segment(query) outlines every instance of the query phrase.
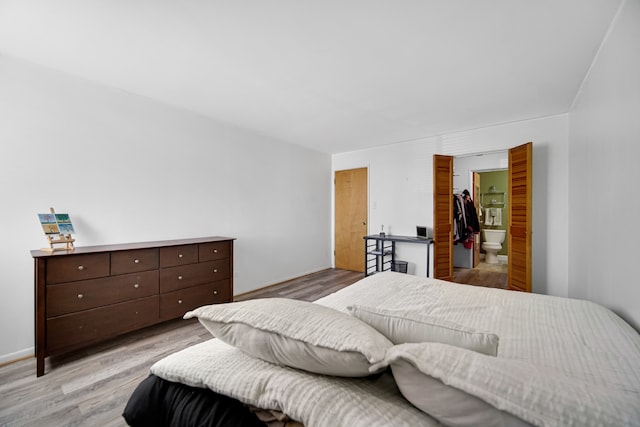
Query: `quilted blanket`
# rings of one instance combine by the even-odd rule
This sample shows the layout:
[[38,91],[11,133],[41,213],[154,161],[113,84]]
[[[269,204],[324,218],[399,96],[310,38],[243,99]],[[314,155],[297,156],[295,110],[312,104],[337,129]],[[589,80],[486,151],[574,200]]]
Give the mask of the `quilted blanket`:
[[[597,390],[606,391],[607,398],[598,403],[597,411],[617,411],[620,418],[629,424],[640,423],[640,335],[610,310],[587,301],[477,287],[389,272],[371,276],[315,302],[342,311],[354,304],[398,310],[416,311],[480,330],[491,332],[499,336],[498,359],[508,359],[510,364],[521,362],[539,368],[551,377],[555,374]],[[152,373],[168,380],[211,389],[257,407],[278,410],[310,427],[343,425],[356,426],[421,426],[438,425],[437,421],[408,403],[400,393],[389,371],[367,378],[338,378],[313,374],[274,365],[255,359],[217,340],[213,339],[165,358],[152,367]],[[563,419],[561,423],[579,425],[585,414],[577,414],[575,419]],[[553,389],[554,393],[575,393],[575,387]],[[540,425],[555,424],[540,420],[528,421]],[[504,393],[511,392],[508,382]],[[630,402],[621,409],[620,402]],[[539,391],[523,390],[524,394]]]

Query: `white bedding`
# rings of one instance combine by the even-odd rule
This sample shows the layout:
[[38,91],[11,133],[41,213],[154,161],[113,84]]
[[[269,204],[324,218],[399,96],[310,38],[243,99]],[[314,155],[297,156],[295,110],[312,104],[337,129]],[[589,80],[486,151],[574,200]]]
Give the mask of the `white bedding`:
[[[389,272],[372,276],[316,302],[343,311],[353,304],[391,309],[416,310],[466,326],[494,333],[499,336],[498,358],[510,359],[510,364],[519,361],[539,367],[551,376],[555,373],[607,392],[608,399],[602,401],[598,411],[621,411],[620,405],[611,405],[619,395],[621,401],[632,403],[622,409],[624,419],[640,424],[640,335],[611,311],[591,302],[463,285]],[[310,374],[269,364],[252,358],[216,340],[212,340],[167,357],[153,366],[151,372],[168,380],[212,389],[258,407],[280,410],[308,426],[438,425],[436,421],[412,406],[400,395],[389,373],[370,379],[346,379]],[[563,419],[563,424],[578,423],[585,414],[577,414],[575,419]],[[561,387],[554,393],[564,393]],[[533,420],[538,425],[545,421]],[[576,393],[574,388],[565,391]],[[540,406],[539,412],[548,409]]]
[[366,378],[344,378],[325,376],[275,365],[249,356],[217,339],[213,339],[169,356],[155,364],[150,371],[164,379],[196,387],[207,388],[260,408],[278,410],[308,427],[319,426],[360,426],[364,427],[379,426],[435,426],[440,424],[407,402],[399,392],[391,374],[387,372]]

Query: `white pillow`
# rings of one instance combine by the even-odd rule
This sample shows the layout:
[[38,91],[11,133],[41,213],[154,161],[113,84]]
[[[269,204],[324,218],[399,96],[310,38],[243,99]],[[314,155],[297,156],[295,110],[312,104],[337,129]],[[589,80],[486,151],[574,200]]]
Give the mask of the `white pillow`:
[[415,343],[395,346],[387,352],[387,356],[381,365],[390,365],[396,382],[401,392],[412,404],[447,425],[468,426],[515,425],[568,425],[591,426],[614,425],[640,425],[640,406],[637,402],[637,395],[618,389],[602,386],[566,376],[553,369],[520,360],[491,357],[479,353],[440,343]]
[[423,373],[409,362],[401,358],[391,364],[394,378],[403,396],[415,406],[435,418],[443,424],[449,426],[505,426],[514,427],[531,425],[508,413],[497,409],[483,400],[461,390],[447,385],[440,380]]
[[496,334],[479,331],[438,317],[423,315],[414,311],[392,310],[354,305],[346,308],[352,315],[372,326],[395,344],[427,342],[437,342],[452,345],[496,357],[498,349],[499,338]]
[[304,301],[279,298],[266,298],[223,304],[218,304],[201,307],[185,314],[184,319],[196,317],[215,337],[253,356],[269,362],[321,374],[350,377],[358,377],[370,375],[370,366],[383,360],[387,349],[393,344],[371,326],[347,314],[325,306]]

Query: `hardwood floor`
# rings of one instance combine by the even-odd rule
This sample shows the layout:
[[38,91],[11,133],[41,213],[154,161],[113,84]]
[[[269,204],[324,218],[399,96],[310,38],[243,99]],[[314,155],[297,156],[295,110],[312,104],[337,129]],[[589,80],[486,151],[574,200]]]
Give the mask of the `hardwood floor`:
[[338,269],[330,269],[320,272],[280,283],[276,285],[245,294],[237,295],[234,300],[238,301],[255,298],[274,297],[290,298],[308,301],[314,301],[320,298],[335,292],[363,278],[363,273],[356,272]]
[[477,267],[472,269],[462,268],[454,268],[454,282],[494,288],[507,289],[508,265],[503,263],[499,264],[488,264],[481,262]]
[[[126,426],[121,414],[129,397],[139,382],[146,378],[151,365],[165,356],[197,343],[210,339],[211,335],[195,320],[184,321],[179,319],[148,328],[78,352],[59,357],[46,359],[45,376],[37,378],[35,357],[0,367],[0,426]],[[363,278],[363,274],[344,270],[329,269],[236,297],[236,301],[264,297],[285,297],[311,301],[334,292]]]

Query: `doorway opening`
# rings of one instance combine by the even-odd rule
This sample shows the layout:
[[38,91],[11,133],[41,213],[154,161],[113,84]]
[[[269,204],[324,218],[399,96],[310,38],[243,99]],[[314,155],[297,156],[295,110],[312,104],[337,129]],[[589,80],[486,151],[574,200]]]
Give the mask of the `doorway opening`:
[[453,244],[453,282],[505,289],[508,289],[508,241],[506,237],[508,221],[508,151],[495,152],[454,157],[453,192],[459,194],[468,191],[474,203],[466,203],[466,209],[472,209],[473,213],[467,212],[467,216],[477,217],[477,233],[473,235],[473,245]]
[[[506,238],[508,239],[508,290],[532,292],[531,274],[532,270],[531,254],[532,216],[532,141],[527,143],[508,149],[508,159],[505,166],[508,170],[508,230]],[[434,188],[433,194],[434,254],[434,278],[453,281],[453,197],[453,156],[433,154]]]

